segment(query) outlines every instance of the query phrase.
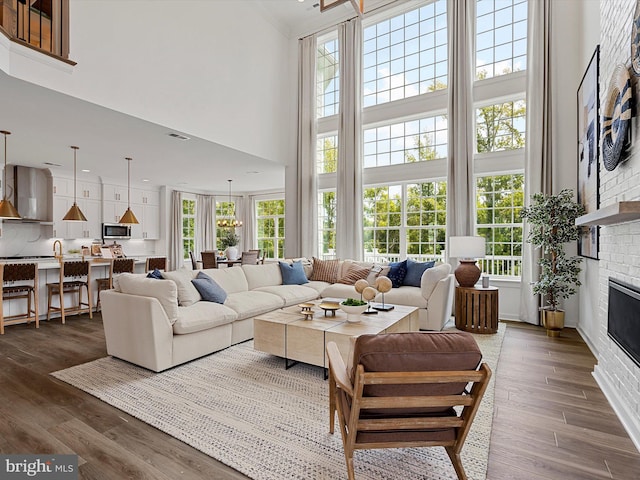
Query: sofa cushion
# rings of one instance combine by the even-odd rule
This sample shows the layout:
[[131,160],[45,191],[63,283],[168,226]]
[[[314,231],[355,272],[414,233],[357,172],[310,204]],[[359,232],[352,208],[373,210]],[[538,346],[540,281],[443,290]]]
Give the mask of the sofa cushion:
[[178,299],[179,306],[189,306],[201,300],[201,297],[198,291],[191,282],[195,275],[194,270],[182,269],[173,271],[163,272],[163,278],[174,281],[177,285]]
[[266,292],[254,290],[247,292],[230,293],[226,299],[225,306],[230,308],[236,312],[239,320],[248,318],[280,308],[284,306],[284,301],[280,296]]
[[356,264],[351,264],[350,268],[336,281],[339,283],[350,285],[354,285],[357,280],[366,279],[370,272],[371,268],[363,267]]
[[400,262],[391,262],[389,265],[390,269],[387,276],[392,282],[393,288],[398,288],[401,286],[407,271],[407,260]]
[[[427,308],[427,299],[423,296],[420,288],[407,286],[402,286],[398,288],[395,288],[384,294],[384,300],[385,304],[394,304],[410,306],[414,306],[420,308]],[[382,294],[377,294],[375,301],[381,303],[382,299]]]
[[290,263],[280,261],[279,264],[282,276],[282,285],[302,285],[308,283],[308,280],[304,272],[303,266],[301,262],[297,261]]
[[285,306],[294,305],[301,302],[306,302],[318,298],[319,294],[315,289],[309,287],[305,285],[283,285],[277,286],[261,287],[253,291],[258,291],[270,293],[278,296],[283,299]]
[[434,267],[436,261],[422,262],[416,262],[410,259],[407,259],[407,272],[403,281],[403,286],[409,286],[420,287],[421,283],[421,279],[424,272],[429,268]]
[[340,260],[321,260],[313,257],[313,271],[312,275],[311,280],[328,282],[329,283],[335,283],[337,280],[338,271],[340,267]]
[[447,277],[451,271],[451,265],[444,263],[426,270],[421,279],[421,291],[423,296],[427,299],[430,297],[439,281]]
[[246,277],[248,285],[248,290],[253,290],[261,287],[277,285],[282,285],[283,280],[280,268],[278,264],[272,263],[273,264],[257,265],[242,265],[242,269]]
[[318,294],[322,294],[322,293],[327,287],[331,285],[331,284],[327,282],[317,281],[310,280],[308,284],[303,285],[308,288],[312,288],[318,292]]
[[[228,295],[234,293],[245,292],[249,290],[249,286],[245,272],[244,267],[248,267],[252,265],[247,265],[240,267],[232,267],[217,269],[205,269],[201,271],[212,278],[226,291]],[[256,265],[252,267],[267,267]]]
[[235,311],[223,305],[216,303],[202,301],[188,307],[179,307],[177,320],[173,325],[173,330],[174,334],[188,334],[230,323],[237,319],[237,315]]
[[176,322],[178,315],[177,287],[175,282],[168,280],[161,280],[146,278],[146,276],[127,273],[124,273],[119,276],[119,288],[122,293],[156,298],[160,303],[164,310],[171,324]]
[[198,291],[203,300],[209,302],[214,302],[220,304],[224,304],[227,294],[214,280],[203,272],[199,272],[196,278],[191,280]]
[[360,294],[356,292],[354,285],[348,285],[339,283],[335,283],[326,287],[321,293],[322,298],[335,298],[339,299],[354,298],[360,299]]

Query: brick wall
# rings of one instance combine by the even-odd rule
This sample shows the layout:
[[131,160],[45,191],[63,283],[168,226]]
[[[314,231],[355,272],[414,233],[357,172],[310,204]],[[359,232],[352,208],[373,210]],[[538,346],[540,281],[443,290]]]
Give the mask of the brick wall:
[[[600,296],[598,318],[598,364],[595,370],[595,377],[628,430],[636,445],[640,447],[640,368],[615,344],[607,336],[608,280],[610,276],[640,288],[640,220],[623,224],[601,227],[599,274],[599,290]],[[607,91],[615,66],[622,63],[630,67],[630,53],[632,22],[636,6],[636,0],[600,0],[600,43],[601,47],[600,62],[600,92],[601,114],[607,95]],[[630,158],[611,172],[600,166],[600,206],[604,207],[619,201],[640,200],[640,135],[635,117],[632,123],[632,145]],[[631,76],[635,84],[633,93],[637,116],[640,104],[640,91],[637,84],[640,78]]]

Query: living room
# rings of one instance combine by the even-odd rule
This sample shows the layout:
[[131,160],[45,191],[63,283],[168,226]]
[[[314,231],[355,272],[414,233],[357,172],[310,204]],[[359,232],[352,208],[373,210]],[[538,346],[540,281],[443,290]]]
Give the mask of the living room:
[[[129,256],[174,255],[170,234],[172,190],[182,191],[188,200],[199,194],[215,196],[222,205],[233,196],[234,214],[244,220],[241,243],[246,249],[260,246],[250,211],[255,201],[285,200],[286,221],[279,248],[273,248],[269,258],[309,256],[398,260],[411,255],[417,260],[446,259],[447,230],[471,220],[474,233],[494,232],[508,223],[510,235],[522,227],[522,221],[478,223],[476,188],[494,196],[515,188],[524,195],[529,166],[523,142],[540,133],[525,131],[521,102],[528,94],[526,69],[513,53],[511,75],[499,75],[505,65],[496,65],[496,77],[479,79],[474,87],[474,118],[481,118],[485,107],[508,104],[514,132],[509,147],[473,152],[471,191],[442,203],[442,188],[454,190],[446,155],[457,149],[446,140],[448,101],[438,61],[442,51],[434,51],[433,72],[426,82],[419,76],[417,93],[394,101],[393,77],[367,79],[367,69],[384,70],[377,57],[387,55],[383,48],[371,47],[373,26],[422,6],[434,6],[433,23],[438,26],[438,9],[456,2],[364,2],[377,10],[365,15],[364,77],[360,203],[335,213],[335,192],[339,191],[338,178],[347,178],[336,169],[338,104],[327,101],[332,87],[325,88],[324,112],[315,125],[319,165],[304,167],[316,171],[312,190],[300,186],[299,144],[298,103],[298,40],[318,32],[317,40],[328,53],[337,45],[337,24],[354,15],[350,2],[320,14],[308,1],[230,2],[130,2],[116,9],[107,1],[70,1],[70,63],[58,61],[1,37],[6,54],[2,63],[3,103],[14,107],[1,113],[2,127],[12,131],[8,139],[9,163],[43,168],[45,160],[63,165],[50,169],[67,178],[75,173],[69,146],[78,144],[78,173],[81,180],[127,185],[125,156],[133,156],[134,186],[159,190],[159,232],[156,239],[122,241]],[[604,105],[615,65],[628,63],[636,1],[550,1],[552,34],[550,138],[552,190],[576,189],[578,173],[576,93],[596,47],[600,45],[600,105]],[[587,344],[596,361],[594,378],[637,447],[639,439],[638,404],[640,369],[607,334],[609,277],[638,286],[640,274],[637,264],[636,222],[600,227],[598,254],[582,259],[579,292],[564,303],[569,336]],[[537,323],[537,311],[526,320],[520,276],[498,274],[496,256],[517,257],[523,241],[489,241],[491,257],[480,263],[500,293],[500,319]],[[638,199],[636,150],[627,146],[625,161],[611,171],[601,168],[598,188],[600,208]],[[0,255],[50,255],[54,236],[44,232],[49,226],[4,222]],[[427,198],[435,205],[428,223],[408,223],[412,195]],[[288,6],[305,9],[305,16],[289,22],[279,13]],[[15,114],[17,108],[38,110],[35,99],[45,106],[36,118]],[[414,122],[430,143],[414,148]],[[64,239],[65,250],[86,246],[87,239]],[[398,143],[413,144],[400,162],[394,155]],[[166,136],[169,131],[192,138],[184,141]],[[498,179],[509,182],[500,191],[492,190]],[[179,263],[188,264],[188,252],[184,250]],[[409,154],[429,161],[405,161]],[[361,224],[365,220],[355,235],[348,226]],[[512,53],[522,47],[514,37]],[[400,225],[390,219],[400,211]],[[520,272],[517,262],[510,272]],[[27,336],[23,348],[29,352]]]

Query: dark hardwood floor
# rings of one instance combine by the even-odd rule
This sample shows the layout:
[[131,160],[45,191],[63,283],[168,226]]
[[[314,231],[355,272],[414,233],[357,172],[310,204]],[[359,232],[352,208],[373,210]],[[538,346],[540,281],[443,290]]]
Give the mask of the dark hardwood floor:
[[[65,326],[56,320],[41,322],[41,328],[35,331],[34,324],[9,326],[0,340],[0,453],[75,453],[79,455],[80,479],[245,479],[243,475],[144,423],[48,375],[54,371],[106,356],[101,318],[98,313],[92,321],[86,316],[68,318]],[[488,478],[492,480],[513,479],[640,479],[640,457],[591,375],[595,360],[575,330],[566,330],[560,339],[547,338],[542,329],[509,323],[496,376],[496,410],[490,449]]]

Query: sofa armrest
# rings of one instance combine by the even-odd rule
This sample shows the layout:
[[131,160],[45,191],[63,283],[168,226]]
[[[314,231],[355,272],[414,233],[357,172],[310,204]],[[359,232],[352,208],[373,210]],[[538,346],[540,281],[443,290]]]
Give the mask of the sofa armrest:
[[448,274],[445,278],[441,279],[436,285],[428,300],[426,316],[426,320],[421,319],[420,329],[427,330],[441,330],[450,318],[453,303],[454,293],[455,278],[453,274]]
[[161,304],[156,298],[137,295],[132,295],[109,290],[101,292],[102,315],[108,354],[152,370],[158,372],[173,366],[172,360],[173,332],[171,324]]

